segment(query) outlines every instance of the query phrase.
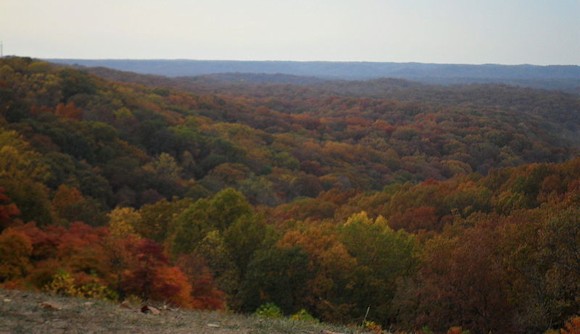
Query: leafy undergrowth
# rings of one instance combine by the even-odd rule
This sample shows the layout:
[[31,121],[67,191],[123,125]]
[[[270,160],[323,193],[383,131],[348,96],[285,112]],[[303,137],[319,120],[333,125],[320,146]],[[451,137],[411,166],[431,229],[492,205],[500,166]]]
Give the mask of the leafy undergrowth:
[[143,313],[140,306],[126,306],[104,301],[55,296],[39,293],[0,289],[0,333],[162,333],[209,333],[213,334],[238,333],[256,334],[263,333],[341,333],[348,334],[363,333],[358,329],[348,328],[313,322],[299,321],[283,318],[271,319],[218,312],[211,312],[171,309],[160,307],[154,308],[154,312]]

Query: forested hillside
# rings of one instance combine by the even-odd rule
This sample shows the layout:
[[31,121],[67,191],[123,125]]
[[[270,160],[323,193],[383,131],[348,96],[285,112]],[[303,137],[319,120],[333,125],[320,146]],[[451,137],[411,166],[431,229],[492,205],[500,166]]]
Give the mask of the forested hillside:
[[461,84],[484,83],[507,84],[580,93],[580,66],[568,65],[552,65],[548,66],[483,64],[484,65],[415,63],[369,62],[295,61],[257,61],[175,60],[160,59],[154,60],[112,59],[49,59],[48,61],[63,64],[93,67],[105,67],[124,71],[173,77],[194,76],[213,74],[222,74],[239,73],[252,75],[259,74],[276,74],[313,77],[337,80],[366,80],[386,77],[404,79],[436,84]]
[[88,71],[58,66],[28,58],[1,58],[0,69],[0,284],[6,288],[37,289],[61,294],[119,300],[132,296],[168,302],[183,307],[254,312],[259,306],[279,307],[285,315],[303,311],[323,321],[359,324],[363,319],[388,329],[444,332],[456,325],[475,333],[539,333],[562,326],[580,310],[580,157],[580,96],[501,85],[435,86],[390,79],[370,81],[327,81],[310,78],[231,75],[173,79],[97,69]]

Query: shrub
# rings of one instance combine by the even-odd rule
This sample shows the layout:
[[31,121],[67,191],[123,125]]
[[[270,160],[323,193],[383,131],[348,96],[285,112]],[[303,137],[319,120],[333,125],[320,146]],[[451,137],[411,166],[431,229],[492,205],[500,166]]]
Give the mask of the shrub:
[[119,297],[117,294],[106,286],[102,284],[94,277],[90,276],[84,279],[84,282],[80,283],[76,281],[74,277],[69,273],[65,271],[59,271],[53,278],[51,282],[44,286],[43,290],[44,290],[50,293],[67,296],[108,300],[115,300]]
[[301,321],[314,322],[318,322],[318,319],[317,319],[310,314],[309,313],[307,310],[303,309],[300,310],[292,315],[291,314],[291,319],[294,320]]
[[364,330],[372,333],[376,333],[378,334],[382,333],[382,329],[381,325],[376,323],[372,321],[364,321],[363,326]]
[[282,318],[283,314],[281,310],[278,306],[273,303],[267,303],[262,305],[257,309],[255,313],[258,317],[271,318]]

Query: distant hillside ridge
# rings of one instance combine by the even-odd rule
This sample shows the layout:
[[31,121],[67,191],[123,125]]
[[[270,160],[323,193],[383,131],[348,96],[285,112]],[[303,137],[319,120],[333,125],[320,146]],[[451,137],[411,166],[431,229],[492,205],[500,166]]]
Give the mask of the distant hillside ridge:
[[94,59],[46,59],[54,63],[92,67],[105,67],[124,71],[173,77],[186,76],[196,76],[223,73],[242,73],[279,74],[314,77],[329,79],[363,80],[387,77],[413,80],[423,82],[444,84],[485,83],[500,83],[539,88],[559,90],[580,93],[580,65],[551,65],[547,66],[529,65],[508,65],[490,64],[478,65],[378,62],[335,62],[313,61],[302,62],[294,61],[225,61],[203,60],[170,60]]

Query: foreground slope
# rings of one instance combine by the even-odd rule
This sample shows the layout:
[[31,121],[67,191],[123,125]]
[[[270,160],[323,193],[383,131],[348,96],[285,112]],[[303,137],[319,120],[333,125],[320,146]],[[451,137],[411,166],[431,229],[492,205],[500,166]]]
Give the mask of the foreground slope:
[[160,314],[142,313],[138,305],[122,307],[115,303],[73,298],[66,298],[31,292],[0,290],[0,332],[5,333],[158,333],[236,334],[316,333],[326,332],[355,333],[363,333],[360,330],[297,320],[264,318],[238,315],[220,312],[194,311],[162,308]]

